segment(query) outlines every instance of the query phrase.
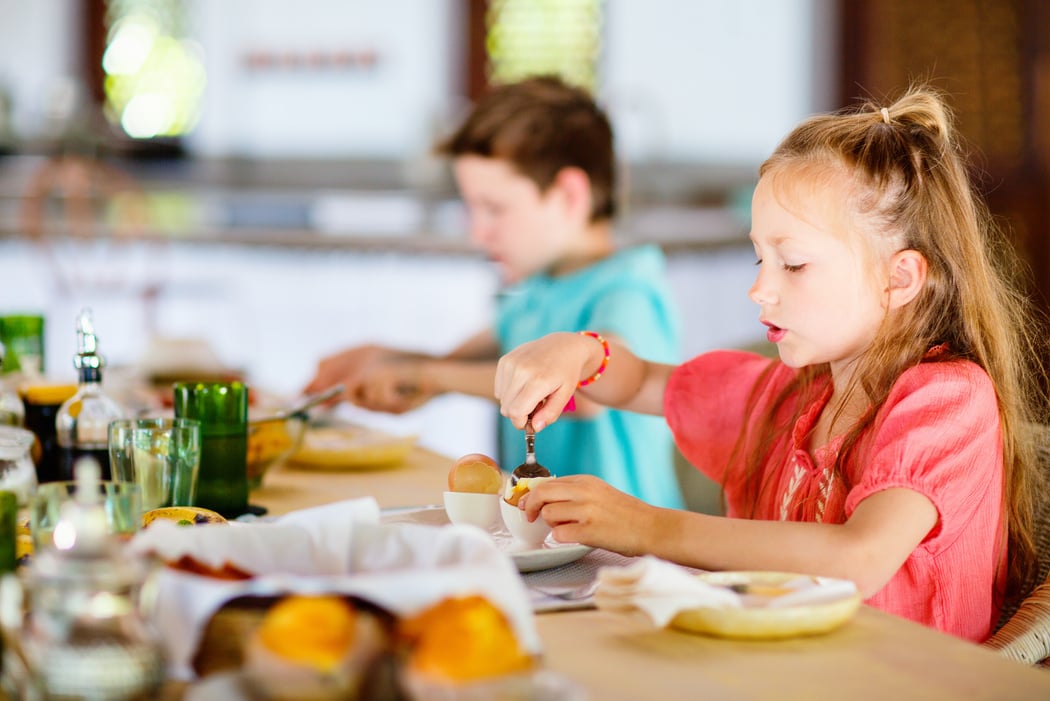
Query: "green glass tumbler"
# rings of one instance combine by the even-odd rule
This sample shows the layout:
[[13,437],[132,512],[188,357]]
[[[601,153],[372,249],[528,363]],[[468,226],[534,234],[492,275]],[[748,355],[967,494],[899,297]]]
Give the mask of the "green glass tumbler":
[[45,369],[44,362],[45,324],[43,315],[27,314],[0,316],[0,339],[7,349],[2,369],[3,373],[21,372],[23,375],[36,376],[42,375]]
[[248,512],[248,484],[246,467],[248,414],[248,389],[241,382],[182,382],[174,385],[174,409],[176,418],[192,419],[200,422],[200,462],[197,481],[196,505],[216,511],[228,518],[234,518]]

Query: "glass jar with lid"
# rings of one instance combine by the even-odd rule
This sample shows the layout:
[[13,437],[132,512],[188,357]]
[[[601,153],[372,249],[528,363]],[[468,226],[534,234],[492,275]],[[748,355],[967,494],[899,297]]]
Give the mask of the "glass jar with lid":
[[51,544],[35,552],[24,581],[28,612],[18,638],[34,689],[46,698],[103,699],[118,701],[143,701],[156,698],[163,679],[163,657],[159,638],[140,608],[143,587],[149,576],[148,563],[132,556],[108,532],[105,510],[99,496],[99,465],[88,457],[76,462],[77,491],[75,501],[64,504]]

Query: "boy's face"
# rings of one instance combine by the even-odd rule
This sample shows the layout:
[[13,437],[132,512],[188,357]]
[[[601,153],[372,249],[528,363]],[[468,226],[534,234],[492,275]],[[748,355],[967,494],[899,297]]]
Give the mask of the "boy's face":
[[469,155],[456,158],[453,165],[454,174],[468,214],[471,240],[498,265],[506,283],[512,284],[549,267],[563,256],[571,243],[570,232],[578,226],[567,212],[564,199],[556,182],[544,194],[533,181],[522,175],[508,162],[498,159]]
[[753,197],[751,239],[755,247],[759,270],[748,296],[761,307],[760,321],[767,326],[767,338],[776,344],[781,360],[791,368],[829,362],[835,378],[849,367],[851,362],[871,344],[886,312],[885,281],[880,285],[866,255],[862,255],[854,233],[842,230],[846,220],[841,213],[841,204],[846,198],[845,188],[829,188],[822,193],[815,187],[798,189],[786,208],[779,199],[769,175],[759,181]]

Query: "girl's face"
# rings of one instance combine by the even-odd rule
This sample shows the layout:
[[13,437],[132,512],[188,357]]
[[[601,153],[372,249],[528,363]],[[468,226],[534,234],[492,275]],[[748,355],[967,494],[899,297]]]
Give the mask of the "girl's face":
[[569,248],[572,225],[565,211],[564,200],[556,182],[544,194],[534,182],[516,171],[508,162],[498,159],[467,155],[455,159],[453,166],[454,174],[468,214],[471,241],[483,250],[500,268],[506,282],[512,284],[549,267],[565,255]]
[[[842,203],[847,199],[846,184],[836,184],[821,190],[815,185],[801,184],[785,202],[790,210],[779,199],[770,175],[760,179],[753,197],[751,238],[757,254],[759,271],[748,296],[761,307],[760,320],[767,328],[767,338],[776,344],[782,361],[792,368],[830,362],[833,379],[844,378],[851,362],[869,347],[886,312],[887,281],[879,281],[853,234],[845,229]],[[780,177],[792,177],[781,172]]]

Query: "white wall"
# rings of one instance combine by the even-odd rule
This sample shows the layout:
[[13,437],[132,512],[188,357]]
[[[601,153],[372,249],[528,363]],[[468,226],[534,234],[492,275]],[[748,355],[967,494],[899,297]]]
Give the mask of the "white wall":
[[765,158],[792,126],[813,112],[828,109],[833,75],[827,75],[833,44],[826,19],[832,3],[822,0],[607,0],[601,95],[614,116],[622,156],[629,160],[662,160],[680,162],[758,162]]
[[[202,44],[208,78],[201,122],[187,144],[196,153],[207,156],[300,157],[409,157],[428,148],[433,137],[434,121],[448,110],[455,90],[453,63],[459,56],[460,1],[452,0],[198,0],[192,3],[193,32]],[[245,57],[253,52],[304,57],[316,51],[330,56],[341,51],[353,53],[375,51],[375,68],[280,68],[253,71],[245,67]]]
[[74,74],[75,59],[80,49],[76,27],[79,0],[0,0],[0,91],[7,93],[13,104],[12,129],[21,136],[40,137],[51,124],[49,113],[69,98],[70,79]]
[[[192,34],[201,43],[208,77],[201,121],[186,143],[193,152],[207,156],[419,159],[439,133],[446,131],[463,108],[461,67],[465,51],[461,1],[444,0],[187,0]],[[637,161],[757,163],[802,116],[828,107],[833,78],[832,0],[607,0],[599,97],[611,110],[624,158]],[[0,0],[0,80],[7,80],[16,99],[18,125],[26,134],[39,126],[41,104],[75,57],[74,0]],[[373,70],[247,70],[243,61],[250,52],[330,53],[341,51],[375,50],[378,62]]]

